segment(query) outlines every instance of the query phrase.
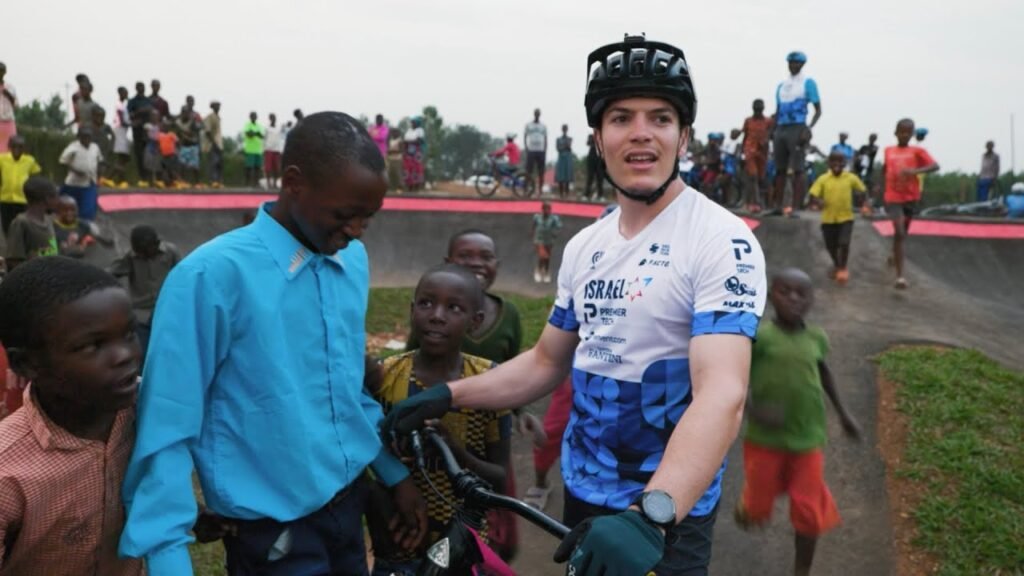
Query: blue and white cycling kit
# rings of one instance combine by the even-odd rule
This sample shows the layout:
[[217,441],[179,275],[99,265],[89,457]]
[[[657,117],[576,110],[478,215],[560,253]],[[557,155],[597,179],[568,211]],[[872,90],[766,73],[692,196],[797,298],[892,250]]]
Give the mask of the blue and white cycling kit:
[[[549,322],[557,328],[578,333],[580,340],[572,365],[573,406],[563,442],[562,469],[566,487],[575,497],[589,503],[623,511],[644,488],[661,461],[670,436],[693,399],[688,355],[690,338],[708,334],[738,334],[753,338],[765,305],[766,289],[764,254],[750,229],[743,221],[691,188],[687,188],[638,235],[626,241],[618,232],[620,209],[579,232],[566,246],[558,281],[558,296]],[[713,481],[690,513],[699,516],[710,514],[719,500],[723,464]]]
[[820,98],[817,86],[814,80],[800,73],[780,83],[776,91],[777,110],[776,125],[780,126],[806,123],[808,103],[820,104]]

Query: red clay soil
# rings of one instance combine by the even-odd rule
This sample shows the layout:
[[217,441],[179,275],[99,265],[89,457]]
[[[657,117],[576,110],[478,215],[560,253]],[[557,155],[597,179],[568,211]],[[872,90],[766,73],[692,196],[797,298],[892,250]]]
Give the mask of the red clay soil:
[[880,374],[877,379],[879,392],[878,415],[878,447],[887,470],[886,483],[890,508],[890,520],[894,536],[896,573],[900,576],[929,576],[938,572],[938,562],[933,556],[912,544],[918,534],[916,524],[911,513],[920,500],[922,492],[913,481],[894,473],[901,464],[906,442],[908,426],[906,416],[897,410],[897,385]]

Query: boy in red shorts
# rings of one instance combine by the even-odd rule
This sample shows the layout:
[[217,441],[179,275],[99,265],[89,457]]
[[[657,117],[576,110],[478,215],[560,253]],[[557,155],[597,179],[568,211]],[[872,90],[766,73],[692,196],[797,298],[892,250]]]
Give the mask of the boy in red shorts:
[[767,523],[771,516],[775,497],[787,492],[790,500],[790,517],[796,533],[796,559],[794,575],[809,575],[817,538],[840,523],[838,509],[824,480],[822,448],[828,436],[822,392],[828,396],[840,416],[844,433],[859,439],[860,427],[840,402],[833,377],[825,361],[829,346],[826,334],[820,327],[805,325],[804,318],[814,299],[811,278],[801,270],[789,267],[773,277],[768,296],[776,314],[772,322],[761,322],[753,348],[744,449],[745,486],[735,511],[736,522],[745,530]]
[[742,131],[744,138],[742,147],[744,162],[744,171],[747,180],[745,206],[749,212],[759,212],[761,208],[761,189],[766,183],[766,172],[768,157],[769,137],[773,127],[773,119],[764,115],[764,103],[762,99],[756,99],[753,103],[753,115],[744,121]]
[[921,183],[918,175],[939,171],[939,165],[923,147],[909,145],[916,129],[913,120],[904,117],[897,124],[895,133],[898,145],[885,148],[883,170],[885,186],[884,199],[887,214],[892,219],[894,229],[892,263],[896,267],[897,278],[895,288],[904,289],[908,286],[903,274],[904,256],[904,244],[909,231],[911,221],[921,197]]

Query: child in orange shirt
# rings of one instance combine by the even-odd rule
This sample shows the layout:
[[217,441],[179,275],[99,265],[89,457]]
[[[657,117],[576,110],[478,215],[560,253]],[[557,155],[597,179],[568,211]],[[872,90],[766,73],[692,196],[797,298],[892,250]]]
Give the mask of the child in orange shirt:
[[165,175],[164,181],[169,184],[177,180],[177,147],[178,139],[177,135],[173,130],[170,120],[164,120],[157,138],[159,149],[161,155],[163,171]]

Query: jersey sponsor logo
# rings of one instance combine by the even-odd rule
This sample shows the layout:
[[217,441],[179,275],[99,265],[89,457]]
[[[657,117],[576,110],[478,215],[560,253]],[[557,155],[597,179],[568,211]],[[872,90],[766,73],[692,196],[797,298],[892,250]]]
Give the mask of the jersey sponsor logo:
[[725,281],[724,286],[729,292],[738,296],[757,296],[757,292],[755,288],[750,287],[744,283],[736,276],[732,276]]
[[726,301],[722,303],[723,306],[728,308],[743,309],[753,310],[756,309],[755,303],[751,301],[746,301],[734,300],[732,301]]
[[666,244],[653,243],[648,250],[651,255],[659,255],[666,256],[670,255],[670,245]]
[[587,354],[589,358],[596,359],[609,364],[622,364],[622,360],[621,355],[613,353],[609,348],[593,347],[587,350]]
[[666,268],[670,266],[670,260],[666,260],[650,259],[645,258],[640,261],[639,265],[640,267],[647,266],[663,267]]
[[738,274],[748,274],[756,270],[756,266],[750,264],[736,263],[736,269]]
[[583,320],[585,324],[589,324],[598,317],[603,325],[613,325],[616,318],[625,318],[627,315],[627,309],[623,307],[599,307],[593,303],[585,303],[583,307]]
[[611,345],[623,344],[627,343],[627,339],[622,337],[612,336],[597,335],[595,330],[590,330],[583,340],[585,342],[593,341]]
[[626,295],[627,281],[624,279],[606,280],[599,279],[589,281],[584,288],[584,298],[589,299],[614,300],[624,299]]
[[744,254],[752,254],[752,246],[746,239],[732,239],[734,256],[737,261],[741,261]]
[[591,265],[590,269],[595,270],[597,265],[604,255],[604,251],[595,251],[591,257]]
[[610,325],[614,324],[617,318],[625,318],[627,315],[627,309],[623,307],[605,307],[599,309],[599,316],[603,325]]

